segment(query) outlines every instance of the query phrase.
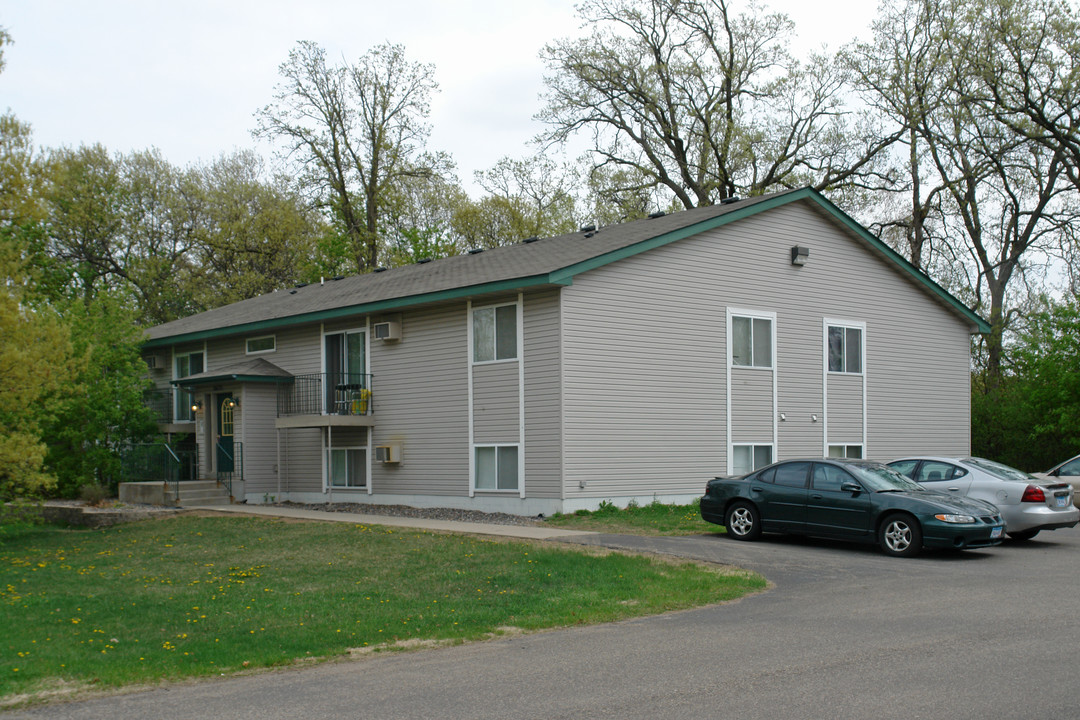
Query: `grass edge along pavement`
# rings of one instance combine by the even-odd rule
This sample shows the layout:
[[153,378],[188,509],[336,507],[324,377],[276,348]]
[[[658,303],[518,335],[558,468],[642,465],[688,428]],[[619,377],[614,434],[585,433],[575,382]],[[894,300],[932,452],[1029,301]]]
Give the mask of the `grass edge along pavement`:
[[696,499],[691,503],[684,505],[668,505],[655,500],[642,506],[632,502],[627,508],[620,508],[609,501],[602,501],[595,511],[581,510],[566,514],[559,513],[545,519],[545,526],[573,530],[582,530],[616,534],[629,534],[653,536],[680,536],[724,532],[724,527],[703,521],[700,514],[700,500]]
[[502,634],[606,622],[719,603],[765,589],[765,579],[747,571],[663,558],[543,543],[428,532],[391,527],[249,518],[187,516],[88,530],[41,526],[0,527],[0,627],[7,628],[0,642],[0,709],[94,692],[328,660],[369,652],[484,640]]

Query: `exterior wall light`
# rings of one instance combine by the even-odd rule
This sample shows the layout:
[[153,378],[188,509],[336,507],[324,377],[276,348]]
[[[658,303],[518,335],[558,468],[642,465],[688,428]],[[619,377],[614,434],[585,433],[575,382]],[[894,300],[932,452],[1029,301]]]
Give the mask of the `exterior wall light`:
[[196,400],[192,403],[191,408],[192,412],[195,413],[201,410],[202,405],[201,401]]
[[239,402],[232,398],[230,398],[225,401],[225,405],[230,408],[235,408],[239,406]]
[[797,266],[802,266],[806,264],[809,254],[809,250],[808,248],[796,245],[791,248],[791,264]]

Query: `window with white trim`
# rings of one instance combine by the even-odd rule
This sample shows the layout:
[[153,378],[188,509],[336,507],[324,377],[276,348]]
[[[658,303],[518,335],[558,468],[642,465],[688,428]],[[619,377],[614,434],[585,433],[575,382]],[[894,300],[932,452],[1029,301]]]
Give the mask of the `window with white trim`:
[[276,336],[272,335],[250,338],[246,339],[246,354],[257,354],[273,352],[276,350]]
[[732,450],[732,475],[744,475],[773,463],[773,445],[746,445],[733,445]]
[[[205,370],[204,355],[203,351],[199,351],[176,355],[174,359],[174,379],[180,379],[201,373]],[[195,420],[195,413],[191,408],[196,396],[191,392],[178,388],[175,394],[175,418],[177,422],[189,422]]]
[[366,448],[330,448],[327,452],[328,471],[329,485],[334,488],[366,488],[367,484],[366,473],[367,469],[366,456]]
[[773,367],[773,338],[771,318],[736,315],[731,316],[731,364],[735,366],[769,368]]
[[473,354],[473,362],[477,363],[516,359],[518,350],[517,303],[473,309],[472,314]]
[[828,366],[829,372],[848,373],[858,374],[863,372],[863,345],[862,341],[863,335],[862,328],[828,325],[827,332]]
[[863,446],[860,444],[845,445],[841,444],[830,444],[828,447],[828,457],[833,458],[863,459]]
[[475,489],[480,490],[518,490],[519,486],[518,468],[519,450],[518,445],[475,446]]

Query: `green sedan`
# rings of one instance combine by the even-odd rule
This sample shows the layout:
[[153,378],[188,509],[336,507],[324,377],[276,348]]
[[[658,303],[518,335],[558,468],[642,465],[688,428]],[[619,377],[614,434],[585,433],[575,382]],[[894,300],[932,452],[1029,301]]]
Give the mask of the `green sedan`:
[[960,549],[986,547],[1001,544],[1006,526],[996,506],[982,501],[949,496],[926,489],[883,464],[863,460],[822,459],[782,461],[740,477],[709,480],[700,504],[703,520],[725,526],[730,537],[740,540],[755,540],[764,532],[791,533],[877,543],[886,554],[901,557],[916,556],[923,547]]

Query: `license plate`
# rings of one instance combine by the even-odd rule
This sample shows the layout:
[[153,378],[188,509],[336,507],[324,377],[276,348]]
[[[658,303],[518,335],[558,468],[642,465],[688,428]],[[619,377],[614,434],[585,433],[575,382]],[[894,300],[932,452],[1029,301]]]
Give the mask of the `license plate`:
[[1068,503],[1068,496],[1056,496],[1056,507],[1066,507]]
[[997,539],[1001,537],[1003,531],[1003,527],[999,526],[993,528],[991,532],[991,539]]

